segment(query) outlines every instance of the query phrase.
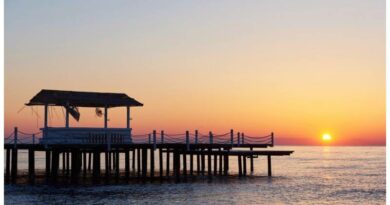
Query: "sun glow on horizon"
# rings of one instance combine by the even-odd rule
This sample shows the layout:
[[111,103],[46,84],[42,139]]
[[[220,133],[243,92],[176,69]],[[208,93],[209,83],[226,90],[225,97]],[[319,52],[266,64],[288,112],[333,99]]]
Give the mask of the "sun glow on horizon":
[[326,142],[332,140],[332,136],[329,134],[326,133],[322,135],[322,140]]

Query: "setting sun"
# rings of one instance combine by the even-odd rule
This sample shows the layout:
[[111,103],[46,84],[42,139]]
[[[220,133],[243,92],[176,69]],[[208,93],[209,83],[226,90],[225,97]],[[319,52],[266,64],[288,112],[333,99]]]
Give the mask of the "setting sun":
[[332,138],[330,134],[323,134],[322,139],[324,141],[330,141]]

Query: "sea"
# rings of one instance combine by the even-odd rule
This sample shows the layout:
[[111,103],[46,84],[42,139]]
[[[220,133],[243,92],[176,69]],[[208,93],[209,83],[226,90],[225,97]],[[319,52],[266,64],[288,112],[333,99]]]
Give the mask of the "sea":
[[[274,150],[295,150],[291,156],[273,156],[272,161],[272,171],[273,177],[267,177],[267,157],[254,158],[255,171],[246,177],[238,178],[237,173],[237,160],[234,156],[230,158],[230,177],[217,177],[210,181],[207,177],[198,177],[194,180],[180,183],[170,182],[158,182],[115,184],[59,185],[37,184],[33,186],[23,183],[5,185],[5,204],[90,204],[220,204],[338,204],[385,204],[386,196],[386,150],[385,146],[365,147],[313,146],[274,146]],[[36,168],[44,170],[44,153],[36,154]],[[19,153],[20,160],[19,169],[27,169],[27,153]]]

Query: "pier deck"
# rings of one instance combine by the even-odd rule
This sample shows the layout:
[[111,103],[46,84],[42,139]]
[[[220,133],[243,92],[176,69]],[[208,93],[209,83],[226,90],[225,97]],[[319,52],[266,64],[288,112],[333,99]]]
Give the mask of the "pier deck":
[[[60,176],[64,176],[76,180],[91,173],[92,177],[97,179],[106,178],[119,178],[120,173],[124,173],[124,177],[131,179],[130,172],[135,173],[136,178],[143,180],[168,179],[172,177],[178,182],[182,181],[186,181],[187,177],[198,175],[207,176],[212,180],[212,176],[229,176],[229,165],[231,157],[237,158],[239,177],[247,176],[247,160],[249,160],[250,172],[254,171],[254,164],[253,159],[259,156],[267,156],[268,176],[272,176],[271,156],[288,156],[294,151],[270,150],[260,149],[269,146],[265,144],[185,144],[181,143],[151,144],[147,143],[121,144],[112,144],[109,146],[106,144],[54,144],[50,145],[40,144],[5,144],[4,147],[6,151],[6,162],[5,179],[9,182],[15,182],[18,175],[18,150],[28,150],[28,178],[32,184],[35,180],[35,152],[46,152],[45,165],[45,176],[47,180],[54,181]],[[120,170],[120,155],[124,155],[125,163],[124,170]],[[104,163],[100,162],[104,159]]]

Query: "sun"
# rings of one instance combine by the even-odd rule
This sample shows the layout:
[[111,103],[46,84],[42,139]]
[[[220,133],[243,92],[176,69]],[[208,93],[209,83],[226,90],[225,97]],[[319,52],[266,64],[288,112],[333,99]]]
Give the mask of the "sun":
[[329,134],[325,133],[324,135],[323,133],[322,140],[325,141],[330,141],[332,138],[333,137]]

